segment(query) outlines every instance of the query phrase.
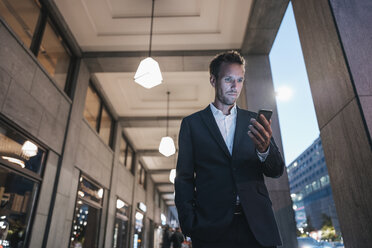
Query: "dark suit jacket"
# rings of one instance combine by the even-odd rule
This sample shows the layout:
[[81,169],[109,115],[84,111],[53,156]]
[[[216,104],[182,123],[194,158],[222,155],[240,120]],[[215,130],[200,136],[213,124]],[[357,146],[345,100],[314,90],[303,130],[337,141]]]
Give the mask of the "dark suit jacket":
[[276,178],[282,175],[285,166],[280,153],[273,139],[271,139],[269,153],[263,164],[259,159],[253,142],[247,133],[251,118],[256,118],[256,113],[244,110],[238,108],[232,156],[230,154],[209,106],[208,107],[183,119],[179,136],[179,152],[177,164],[177,173],[175,181],[175,201],[178,212],[180,225],[184,234],[206,241],[215,241],[219,234],[225,232],[232,221],[236,200],[238,194],[247,220],[252,231],[258,241],[264,246],[272,246],[281,245],[281,240],[272,209],[272,204],[265,184],[263,175]]

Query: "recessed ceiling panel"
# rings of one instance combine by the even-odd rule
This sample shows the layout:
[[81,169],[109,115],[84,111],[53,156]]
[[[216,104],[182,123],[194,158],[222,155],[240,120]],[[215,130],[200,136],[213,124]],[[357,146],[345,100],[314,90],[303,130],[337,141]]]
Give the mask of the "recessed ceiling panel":
[[151,170],[167,169],[171,170],[171,169],[175,168],[175,166],[176,160],[174,156],[167,157],[163,156],[143,156],[142,158],[143,160],[146,164],[148,169]]
[[172,116],[186,116],[204,108],[214,99],[214,91],[209,82],[209,72],[163,72],[163,83],[151,89],[147,89],[135,83],[133,79],[135,73],[95,73],[96,80],[104,91],[106,96],[110,99],[110,102],[119,116],[166,116],[167,98],[166,92],[170,91],[170,110],[169,114]]
[[[218,49],[239,49],[242,44],[253,0],[163,0],[155,2],[155,16],[153,30],[153,50],[195,50]],[[151,0],[108,0],[104,1],[94,0],[55,0],[56,4],[83,51],[147,51],[149,44]]]
[[154,182],[157,183],[169,182],[169,173],[165,173],[163,174],[152,174],[151,176]]
[[[166,128],[160,127],[154,127],[152,128],[125,128],[125,133],[132,142],[136,150],[157,150],[159,146],[162,137],[166,135]],[[173,138],[175,144],[176,150],[178,147],[178,138],[179,128],[169,128],[168,135]]]
[[158,186],[158,190],[161,192],[173,192],[174,190],[174,186],[172,185],[160,185],[162,186]]

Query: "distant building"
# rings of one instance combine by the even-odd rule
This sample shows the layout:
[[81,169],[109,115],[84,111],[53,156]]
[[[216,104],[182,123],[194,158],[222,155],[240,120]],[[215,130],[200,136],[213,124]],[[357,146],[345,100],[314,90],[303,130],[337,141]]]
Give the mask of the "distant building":
[[299,156],[287,167],[291,196],[293,201],[296,219],[297,228],[303,228],[309,225],[316,229],[321,229],[323,222],[326,218],[330,218],[337,233],[340,233],[340,229],[334,202],[327,169],[324,156],[321,139],[319,137]]

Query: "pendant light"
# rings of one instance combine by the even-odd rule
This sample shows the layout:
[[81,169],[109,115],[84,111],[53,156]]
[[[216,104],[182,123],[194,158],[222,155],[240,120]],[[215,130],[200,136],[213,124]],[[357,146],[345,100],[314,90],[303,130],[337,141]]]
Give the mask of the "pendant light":
[[170,93],[168,90],[167,95],[167,111],[166,130],[166,136],[164,137],[162,137],[159,147],[159,152],[165,156],[168,157],[174,154],[176,150],[175,147],[173,139],[168,135],[169,121],[169,97]]
[[152,7],[151,22],[150,35],[149,50],[149,54],[147,58],[141,61],[137,70],[134,77],[134,81],[144,87],[149,89],[162,83],[163,78],[160,70],[158,62],[151,58],[152,38],[153,28],[154,10],[154,6],[155,0],[152,0]]
[[[176,169],[174,168],[175,169],[171,169],[169,176],[169,181],[173,184],[174,184],[176,175]],[[174,164],[176,167],[177,160],[176,156],[174,156]]]

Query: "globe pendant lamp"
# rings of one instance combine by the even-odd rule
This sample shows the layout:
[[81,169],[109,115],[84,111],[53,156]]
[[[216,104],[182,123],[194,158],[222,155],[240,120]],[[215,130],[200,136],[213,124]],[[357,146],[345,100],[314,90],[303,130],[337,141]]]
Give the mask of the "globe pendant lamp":
[[152,38],[153,29],[154,9],[154,4],[155,0],[153,0],[152,3],[151,25],[150,32],[149,53],[148,57],[141,61],[137,70],[134,77],[134,81],[144,87],[149,89],[162,83],[163,78],[160,70],[158,62],[151,58]]
[[175,147],[173,139],[168,135],[169,119],[169,97],[170,93],[168,90],[167,95],[167,120],[166,125],[167,123],[166,130],[166,136],[164,137],[162,137],[159,147],[159,152],[165,156],[168,157],[174,154],[176,150]]

